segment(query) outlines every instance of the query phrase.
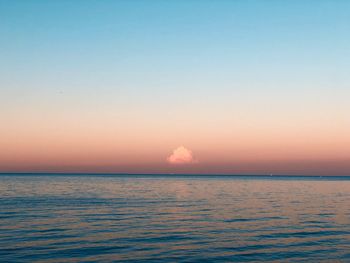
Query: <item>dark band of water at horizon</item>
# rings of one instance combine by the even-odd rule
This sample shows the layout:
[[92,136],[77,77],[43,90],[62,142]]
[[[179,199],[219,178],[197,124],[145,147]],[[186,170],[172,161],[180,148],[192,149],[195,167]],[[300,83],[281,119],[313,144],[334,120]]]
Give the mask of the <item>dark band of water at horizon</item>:
[[247,175],[235,174],[180,174],[150,173],[63,173],[41,172],[33,173],[35,172],[0,172],[0,176],[84,176],[88,177],[92,176],[115,177],[131,177],[135,178],[140,177],[145,178],[149,177],[172,178],[202,178],[231,179],[244,179],[267,180],[330,180],[332,181],[337,180],[350,180],[350,175],[348,176],[329,175],[325,176],[313,175],[277,175],[251,174]]

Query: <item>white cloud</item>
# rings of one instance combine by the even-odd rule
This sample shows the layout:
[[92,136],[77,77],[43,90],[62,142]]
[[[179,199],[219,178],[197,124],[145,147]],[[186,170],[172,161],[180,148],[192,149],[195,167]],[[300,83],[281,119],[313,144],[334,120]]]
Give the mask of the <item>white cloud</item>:
[[179,146],[181,147],[176,148],[173,152],[168,158],[167,156],[167,162],[171,164],[184,164],[195,163],[196,161],[194,158],[192,151],[188,149],[183,146]]

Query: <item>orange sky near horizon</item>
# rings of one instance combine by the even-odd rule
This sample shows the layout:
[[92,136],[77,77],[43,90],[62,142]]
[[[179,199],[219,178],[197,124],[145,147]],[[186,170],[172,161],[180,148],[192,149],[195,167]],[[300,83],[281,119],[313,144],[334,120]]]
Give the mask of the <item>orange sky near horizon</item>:
[[[143,120],[137,117],[134,121],[122,121],[100,112],[101,118],[85,113],[73,114],[51,119],[40,119],[38,114],[30,118],[28,114],[10,120],[0,128],[1,134],[0,171],[9,172],[43,171],[70,172],[163,172],[167,173],[178,172],[209,173],[255,173],[268,174],[273,172],[288,174],[348,174],[350,166],[346,163],[350,158],[350,138],[345,131],[349,128],[340,122],[333,126],[326,126],[322,121],[309,122],[300,120],[284,123],[279,122],[262,124],[261,120],[253,121],[224,118],[192,120],[175,121],[176,118],[156,124],[154,119]],[[198,163],[173,166],[167,163],[166,159],[180,144],[193,151],[194,156],[198,159]]]

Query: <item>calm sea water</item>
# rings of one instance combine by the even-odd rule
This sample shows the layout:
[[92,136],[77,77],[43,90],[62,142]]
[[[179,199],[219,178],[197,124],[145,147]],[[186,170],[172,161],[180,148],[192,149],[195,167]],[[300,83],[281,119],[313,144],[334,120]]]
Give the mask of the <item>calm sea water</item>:
[[350,262],[350,178],[285,178],[231,177],[209,176],[205,177],[135,176],[108,176],[96,175],[92,176],[32,175],[19,176],[11,175],[0,175],[0,262],[110,262],[114,261],[137,262],[247,262],[261,261],[276,262]]

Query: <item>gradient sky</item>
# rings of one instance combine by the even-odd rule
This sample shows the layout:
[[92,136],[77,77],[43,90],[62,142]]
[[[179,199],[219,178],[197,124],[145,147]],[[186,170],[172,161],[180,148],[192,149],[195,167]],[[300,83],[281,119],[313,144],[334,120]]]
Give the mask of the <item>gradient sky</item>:
[[[96,1],[12,1],[0,0],[0,172],[23,171],[79,172],[240,173],[247,174],[258,173],[350,175],[350,1],[319,0],[311,1],[249,1],[201,1],[197,0],[171,1]],[[179,145],[192,151],[195,162],[171,164],[166,160]]]

